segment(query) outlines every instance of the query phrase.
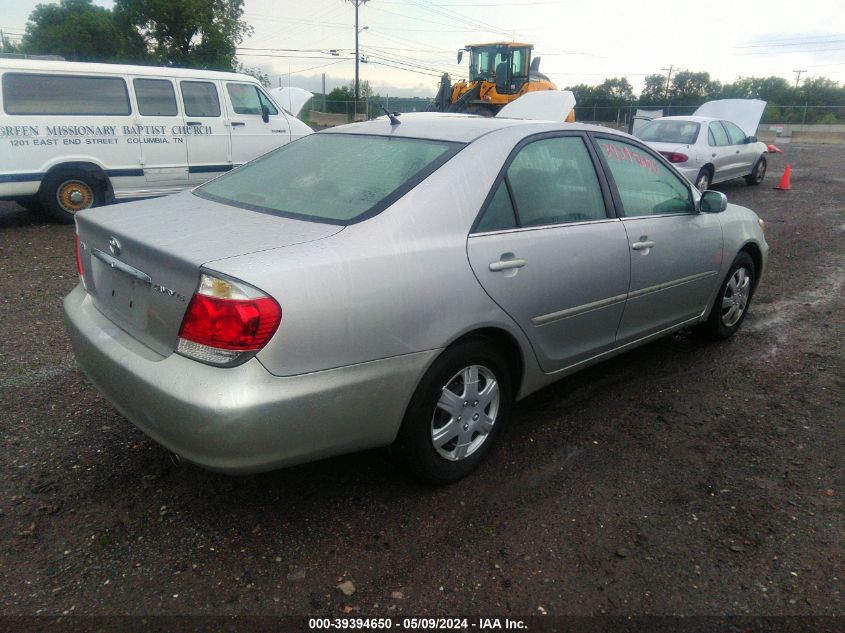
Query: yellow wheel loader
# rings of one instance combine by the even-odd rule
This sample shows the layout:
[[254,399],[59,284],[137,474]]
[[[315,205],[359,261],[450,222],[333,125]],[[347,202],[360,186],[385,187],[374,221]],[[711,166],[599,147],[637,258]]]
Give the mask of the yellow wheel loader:
[[[497,42],[468,45],[457,53],[457,64],[461,63],[465,50],[470,55],[469,81],[461,80],[452,85],[448,72],[442,76],[433,109],[442,112],[454,112],[493,116],[503,107],[528,92],[543,90],[558,90],[557,86],[545,75],[539,72],[540,57],[531,59],[532,44],[509,42]],[[574,121],[574,111],[567,117],[567,121]]]

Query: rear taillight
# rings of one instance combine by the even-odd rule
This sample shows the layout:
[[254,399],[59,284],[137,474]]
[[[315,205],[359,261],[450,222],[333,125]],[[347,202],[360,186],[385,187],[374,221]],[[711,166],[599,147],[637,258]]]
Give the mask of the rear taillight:
[[660,152],[663,156],[667,158],[671,163],[682,163],[688,161],[688,156],[684,154],[676,152]]
[[185,356],[208,363],[220,365],[229,365],[263,348],[276,332],[282,317],[282,310],[276,301],[259,290],[244,283],[202,274],[199,286],[191,299],[180,329],[177,352]]

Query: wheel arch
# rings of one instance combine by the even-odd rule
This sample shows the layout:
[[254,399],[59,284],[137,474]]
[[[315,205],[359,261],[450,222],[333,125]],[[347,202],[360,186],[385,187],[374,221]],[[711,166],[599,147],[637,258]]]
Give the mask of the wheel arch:
[[75,160],[56,163],[48,168],[43,177],[39,188],[39,192],[51,175],[57,172],[64,171],[82,171],[90,174],[103,185],[107,201],[113,199],[113,188],[110,180],[104,168],[95,162],[82,160]]
[[747,253],[751,258],[754,265],[754,289],[756,289],[761,277],[763,262],[762,252],[759,246],[753,241],[750,241],[745,243],[739,251]]
[[462,334],[447,345],[444,350],[471,339],[480,339],[486,342],[503,355],[510,371],[513,390],[513,398],[517,398],[521,390],[525,372],[525,362],[522,349],[515,337],[505,329],[493,326],[487,326],[474,329]]

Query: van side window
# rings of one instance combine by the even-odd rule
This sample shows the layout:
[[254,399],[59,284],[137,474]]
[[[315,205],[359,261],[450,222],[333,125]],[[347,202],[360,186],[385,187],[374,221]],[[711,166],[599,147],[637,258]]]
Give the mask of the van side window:
[[251,84],[239,83],[227,83],[227,89],[234,112],[238,114],[253,115],[262,115],[261,105],[267,106],[269,114],[276,115],[278,111],[265,95],[255,86]]
[[131,111],[126,84],[122,78],[20,73],[5,73],[2,80],[4,108],[7,114],[16,115],[129,115]]
[[201,117],[219,117],[221,112],[216,87],[213,83],[208,82],[190,81],[182,81],[180,84],[185,112],[186,116]]
[[133,79],[133,85],[140,114],[150,116],[177,116],[177,104],[172,83],[168,80],[152,79]]

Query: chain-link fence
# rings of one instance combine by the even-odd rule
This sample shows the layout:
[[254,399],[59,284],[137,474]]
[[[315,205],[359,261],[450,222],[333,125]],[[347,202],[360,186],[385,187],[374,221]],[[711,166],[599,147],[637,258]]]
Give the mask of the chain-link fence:
[[[359,100],[357,112],[353,101],[341,101],[325,100],[318,94],[303,109],[302,118],[310,122],[319,124],[336,125],[357,120],[367,120],[384,114],[382,107],[399,113],[428,111],[432,110],[434,100],[429,98],[401,98],[377,97]],[[787,105],[767,104],[760,124],[802,124],[806,125],[829,124],[845,124],[845,106],[798,104]],[[664,116],[677,116],[692,115],[699,105],[673,105],[655,106],[632,105],[628,106],[575,106],[575,121],[598,123],[626,129],[636,109],[661,109]]]
[[[829,124],[845,124],[845,106],[836,106],[799,104],[787,105],[767,104],[760,124],[801,124],[806,125]],[[676,106],[672,105],[656,106],[630,105],[621,107],[613,106],[606,107],[598,106],[576,106],[575,111],[576,120],[582,122],[593,122],[613,125],[626,128],[631,117],[638,109],[649,110],[653,109],[662,110],[664,116],[677,116],[692,115],[699,106]]]

